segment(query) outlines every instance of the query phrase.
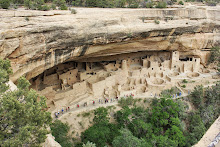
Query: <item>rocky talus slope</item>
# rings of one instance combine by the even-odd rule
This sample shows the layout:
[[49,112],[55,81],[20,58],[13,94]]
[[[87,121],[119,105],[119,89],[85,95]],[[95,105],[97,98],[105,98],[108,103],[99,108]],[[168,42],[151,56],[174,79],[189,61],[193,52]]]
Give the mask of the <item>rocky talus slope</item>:
[[[53,11],[45,12],[41,11],[17,10],[0,10],[0,58],[8,58],[11,60],[14,73],[11,78],[15,82],[21,75],[25,75],[29,79],[35,77],[47,69],[64,62],[72,60],[83,60],[92,57],[108,56],[112,55],[132,52],[145,51],[176,50],[180,51],[187,55],[192,55],[200,57],[207,56],[207,50],[216,45],[220,45],[220,7],[190,6],[180,8],[158,9],[109,9],[87,8],[76,8],[78,14],[73,14],[69,11]],[[160,23],[156,25],[155,20],[158,20]],[[204,59],[202,62],[206,62]]]

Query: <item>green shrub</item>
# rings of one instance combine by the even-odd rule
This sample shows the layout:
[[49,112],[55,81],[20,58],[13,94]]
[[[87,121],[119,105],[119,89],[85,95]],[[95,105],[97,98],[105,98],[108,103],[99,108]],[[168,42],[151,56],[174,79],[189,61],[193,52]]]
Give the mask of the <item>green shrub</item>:
[[130,5],[129,8],[138,8],[139,6],[139,4],[138,3],[134,3]]
[[60,10],[67,10],[68,8],[66,4],[66,1],[64,0],[54,0],[53,3],[57,6],[58,6]]
[[72,147],[73,145],[72,141],[71,143],[71,139],[68,135],[69,130],[70,128],[68,124],[66,122],[65,124],[63,123],[59,120],[55,120],[54,123],[52,123],[50,127],[51,127],[51,131],[53,136],[54,136],[56,141],[62,146],[65,147],[63,146],[68,147]]
[[76,14],[77,12],[75,9],[71,9],[71,14]]
[[176,87],[172,87],[171,89],[167,89],[162,91],[161,93],[162,97],[166,97],[164,98],[171,97],[173,95],[174,95],[180,92],[180,90]]
[[179,1],[179,5],[184,5],[183,1]]
[[214,47],[211,49],[211,53],[209,59],[209,63],[212,63],[216,61],[220,61],[220,47]]
[[56,10],[56,6],[57,5],[53,4],[50,6],[52,10]]
[[189,82],[185,79],[181,82],[183,83],[187,83]]
[[166,8],[167,6],[166,2],[158,2],[156,6],[156,8]]
[[75,6],[81,6],[82,5],[81,0],[74,0],[76,1],[72,1],[72,5]]
[[220,48],[218,45],[217,47],[213,47],[211,50],[211,54],[209,58],[209,63],[213,63],[213,62],[217,64],[218,67],[217,68],[220,73]]
[[14,9],[18,9],[18,8],[17,4],[11,4],[11,5]]
[[90,112],[85,112],[83,113],[82,114],[83,117],[88,117],[90,114]]
[[158,20],[154,20],[155,24],[160,24],[160,21]]
[[45,4],[44,1],[45,0],[34,0],[33,3],[33,5],[34,9],[41,10],[43,5]]
[[216,6],[217,4],[217,2],[212,1],[208,1],[207,0],[206,5],[211,6]]
[[203,106],[205,104],[203,103],[204,97],[204,90],[202,85],[200,85],[195,87],[194,86],[194,90],[190,95],[190,100],[196,108],[199,108]]
[[108,109],[107,109],[103,107],[98,107],[100,108],[95,109],[94,113],[94,117],[93,122],[98,124],[99,123],[108,123],[109,121],[108,113]]
[[93,143],[89,141],[87,143],[82,145],[82,147],[96,147],[96,144]]
[[116,0],[115,3],[115,5],[113,6],[120,8],[124,8],[126,3],[126,0]]
[[45,11],[51,10],[49,9],[51,8],[47,5],[43,5],[40,10]]
[[186,85],[182,85],[181,87],[186,88]]
[[29,18],[27,17],[24,18],[26,19],[24,20],[29,21]]
[[38,10],[46,11],[50,10],[50,8],[47,4],[46,6],[44,0],[24,0],[24,5],[27,9]]
[[62,10],[67,10],[69,8],[65,5],[67,4],[64,4],[60,6],[59,9]]
[[1,8],[6,9],[8,9],[10,5],[10,0],[0,0],[0,4]]
[[97,123],[99,124],[95,124],[83,132],[82,133],[81,138],[83,143],[87,143],[89,141],[94,143],[99,147],[103,147],[107,144],[105,143],[111,144],[114,138],[119,134],[117,126],[115,124],[105,123]]
[[131,96],[127,97],[129,98],[121,98],[118,102],[121,107],[132,105],[133,105],[134,101],[133,97]]
[[32,4],[31,0],[24,0],[24,5],[27,9],[31,9],[32,5]]
[[147,8],[153,8],[153,6],[154,6],[152,2],[147,2],[146,7]]

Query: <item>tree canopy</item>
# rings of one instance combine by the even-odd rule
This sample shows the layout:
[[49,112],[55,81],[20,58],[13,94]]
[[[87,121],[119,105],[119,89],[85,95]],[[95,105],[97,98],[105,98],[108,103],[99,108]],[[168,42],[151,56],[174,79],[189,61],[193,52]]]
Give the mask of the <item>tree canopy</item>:
[[10,64],[9,60],[4,60],[0,59],[0,79],[1,85],[0,89],[1,93],[0,102],[0,144],[4,146],[9,146],[14,147],[27,145],[28,146],[39,146],[46,138],[46,134],[49,134],[48,127],[52,120],[49,112],[45,112],[46,107],[47,109],[45,97],[39,96],[33,89],[29,90],[30,83],[22,76],[17,82],[18,90],[12,91],[6,91],[8,87],[6,83],[8,82],[9,78],[9,74],[11,73]]

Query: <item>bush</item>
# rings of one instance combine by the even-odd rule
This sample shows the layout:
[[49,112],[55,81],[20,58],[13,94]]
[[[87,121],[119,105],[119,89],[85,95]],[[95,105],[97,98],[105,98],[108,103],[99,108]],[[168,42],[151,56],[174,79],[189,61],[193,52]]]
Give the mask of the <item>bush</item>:
[[216,61],[219,61],[220,63],[220,47],[213,47],[211,50],[211,55],[210,53],[209,61],[207,62],[212,63]]
[[183,83],[187,83],[189,82],[185,79],[181,82]]
[[186,88],[186,85],[182,85],[181,87]]
[[93,143],[89,141],[87,143],[82,145],[82,147],[96,147],[96,144]]
[[81,0],[74,0],[76,1],[72,1],[72,5],[75,6],[81,6],[82,5]]
[[101,107],[97,108],[94,112],[94,117],[93,122],[98,124],[99,123],[108,123],[109,122],[108,111],[107,109],[103,107]]
[[86,117],[90,116],[90,112],[84,112],[83,114],[82,112],[82,117]]
[[[45,0],[34,0],[33,3],[33,8],[39,10],[41,10],[43,5],[45,4],[44,1]],[[31,1],[32,0],[30,0],[30,1]]]
[[167,5],[173,5],[173,1],[167,1]]
[[126,106],[132,105],[134,102],[134,100],[132,96],[127,97],[129,98],[122,98],[118,101],[119,105],[123,107]]
[[66,5],[67,4],[64,4],[60,6],[59,9],[62,10],[67,10],[68,9]]
[[32,2],[29,0],[24,0],[24,5],[27,9],[31,9],[32,5]]
[[218,3],[213,1],[210,1],[206,2],[206,5],[211,6],[216,6],[217,4]]
[[52,134],[54,136],[56,141],[62,146],[68,147],[72,147],[73,145],[69,136],[68,135],[69,130],[70,128],[66,122],[65,124],[63,123],[59,120],[55,120],[55,122],[51,124],[51,127],[50,125]]
[[50,6],[52,10],[56,10],[56,6],[57,5],[53,4]]
[[114,138],[119,134],[117,126],[113,124],[107,123],[98,123],[100,124],[96,124],[86,130],[82,133],[81,138],[83,143],[87,143],[89,141],[95,143],[98,147],[102,147],[106,145],[106,143],[111,144]]
[[0,0],[0,4],[1,8],[6,9],[8,9],[10,5],[10,0]]
[[75,9],[71,9],[71,14],[76,14],[77,12]]
[[183,1],[179,1],[179,5],[184,5]]
[[132,133],[127,129],[122,128],[120,131],[120,133],[121,135],[114,138],[113,142],[113,146],[116,147],[143,147],[150,146],[144,139],[140,139],[132,135]]
[[182,92],[176,87],[172,87],[171,89],[167,89],[162,91],[161,93],[162,97],[163,97],[167,98],[172,96],[173,95],[178,94],[176,93]]
[[217,64],[218,67],[217,68],[220,73],[220,47],[219,46],[217,47],[213,47],[211,50],[211,54],[209,58],[209,63],[213,63],[213,62]]
[[66,1],[64,0],[54,0],[53,3],[57,6],[58,6],[60,10],[67,10],[68,8],[66,4]]
[[188,120],[189,122],[189,137],[187,142],[188,142],[192,145],[196,143],[200,140],[204,133],[205,133],[206,129],[202,121],[200,116],[199,115],[195,113],[191,113],[189,116]]
[[155,24],[160,24],[160,21],[158,20],[154,20]]
[[190,94],[190,100],[196,108],[202,107],[203,106],[204,94],[203,86],[202,85],[194,87],[194,91]]
[[27,17],[25,17],[25,20],[27,21],[31,20]]
[[138,8],[139,6],[139,4],[138,3],[134,3],[130,5],[129,8]]
[[152,2],[148,2],[146,5],[146,8],[153,8],[153,6],[154,6]]
[[166,8],[167,6],[166,2],[158,2],[156,6],[156,8]]
[[51,8],[47,5],[43,5],[40,10],[45,11],[51,10],[49,9]]

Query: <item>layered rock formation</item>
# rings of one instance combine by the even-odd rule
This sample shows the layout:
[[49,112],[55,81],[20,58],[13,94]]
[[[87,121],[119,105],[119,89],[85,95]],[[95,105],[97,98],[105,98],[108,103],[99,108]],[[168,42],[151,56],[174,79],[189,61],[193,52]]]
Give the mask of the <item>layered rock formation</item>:
[[[77,14],[73,14],[69,11],[53,11],[45,12],[21,10],[9,11],[0,10],[0,57],[4,58],[8,58],[12,61],[12,65],[14,73],[11,78],[15,82],[20,76],[24,75],[29,79],[35,77],[46,70],[54,66],[67,61],[88,60],[89,58],[100,57],[133,52],[146,51],[178,50],[182,56],[192,55],[201,58],[201,62],[205,63],[207,59],[207,50],[216,45],[220,45],[220,11],[219,7],[207,7],[190,6],[182,8],[156,9],[115,9],[77,8]],[[155,20],[161,21],[156,25]]]

